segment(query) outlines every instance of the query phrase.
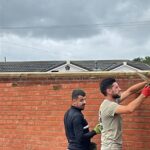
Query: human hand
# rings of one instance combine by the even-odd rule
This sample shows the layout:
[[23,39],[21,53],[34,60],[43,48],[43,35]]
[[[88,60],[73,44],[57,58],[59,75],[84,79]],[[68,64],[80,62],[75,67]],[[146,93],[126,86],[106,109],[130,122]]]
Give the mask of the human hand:
[[146,86],[150,86],[150,81],[148,82],[147,82]]
[[97,133],[95,134],[100,134],[101,133],[101,129],[102,129],[100,124],[97,124],[94,128],[93,130]]
[[148,85],[146,85],[142,90],[141,94],[142,94],[146,97],[150,96],[150,86]]

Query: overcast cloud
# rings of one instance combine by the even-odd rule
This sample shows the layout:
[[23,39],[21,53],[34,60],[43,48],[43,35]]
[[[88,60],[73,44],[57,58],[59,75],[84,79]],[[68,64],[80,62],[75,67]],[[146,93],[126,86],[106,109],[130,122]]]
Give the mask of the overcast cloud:
[[86,60],[95,59],[99,60],[104,59],[132,59],[140,57],[150,56],[150,1],[148,0],[104,0],[40,0],[0,0],[0,61],[4,61],[4,57],[6,57],[8,61],[17,61],[62,60]]

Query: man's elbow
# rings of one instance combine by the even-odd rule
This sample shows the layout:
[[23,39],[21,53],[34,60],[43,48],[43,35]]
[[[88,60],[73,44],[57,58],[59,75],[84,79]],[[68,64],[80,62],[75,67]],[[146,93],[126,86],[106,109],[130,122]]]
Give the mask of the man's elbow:
[[127,111],[129,112],[127,113],[133,113],[136,109],[133,107],[129,107]]

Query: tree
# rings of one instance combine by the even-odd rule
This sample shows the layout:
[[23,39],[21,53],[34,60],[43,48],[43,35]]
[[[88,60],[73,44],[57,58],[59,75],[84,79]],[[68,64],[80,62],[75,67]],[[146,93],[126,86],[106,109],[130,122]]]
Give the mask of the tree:
[[133,61],[141,62],[146,64],[150,65],[150,56],[146,56],[145,58],[137,57],[139,58],[134,58]]
[[139,57],[138,58],[134,58],[133,61],[140,62],[144,61],[143,60],[143,58]]
[[144,60],[142,61],[145,63],[149,65],[150,65],[150,56],[146,56]]

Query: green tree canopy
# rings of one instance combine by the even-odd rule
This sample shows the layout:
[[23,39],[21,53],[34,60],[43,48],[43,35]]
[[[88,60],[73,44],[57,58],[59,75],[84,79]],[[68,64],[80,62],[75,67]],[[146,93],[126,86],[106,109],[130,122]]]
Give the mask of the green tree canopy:
[[133,61],[141,62],[146,64],[150,65],[150,56],[146,56],[145,58],[137,57],[139,58],[134,58]]

